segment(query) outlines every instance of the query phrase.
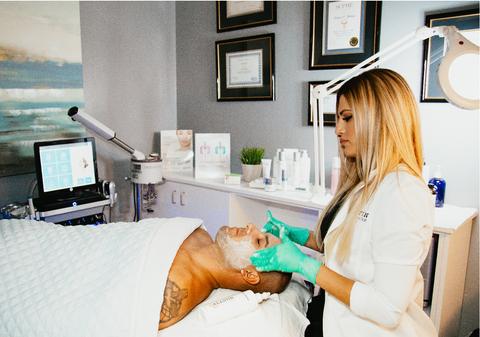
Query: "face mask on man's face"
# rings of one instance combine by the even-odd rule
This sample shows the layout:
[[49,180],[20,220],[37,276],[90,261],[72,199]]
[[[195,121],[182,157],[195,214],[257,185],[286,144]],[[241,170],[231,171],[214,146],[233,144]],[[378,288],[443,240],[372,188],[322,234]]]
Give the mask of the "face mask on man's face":
[[242,241],[238,242],[233,240],[230,236],[229,237],[226,230],[224,231],[220,231],[217,240],[218,244],[221,249],[226,261],[227,265],[235,269],[242,269],[248,267],[251,263],[250,257],[256,249],[249,241]]

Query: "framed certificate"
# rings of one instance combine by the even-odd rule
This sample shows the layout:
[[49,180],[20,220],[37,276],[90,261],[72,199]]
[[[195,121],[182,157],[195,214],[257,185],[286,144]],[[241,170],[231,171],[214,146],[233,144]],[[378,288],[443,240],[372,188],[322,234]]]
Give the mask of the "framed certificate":
[[[336,127],[336,91],[324,98],[323,105],[323,114],[324,126],[331,126]],[[309,87],[308,94],[308,125],[314,125],[313,120],[312,108],[312,104],[317,101],[312,102],[311,97],[311,93],[314,88],[319,85],[324,84],[329,82],[327,81],[313,81],[308,83]],[[338,84],[342,82],[337,82]],[[318,112],[318,106],[317,109]]]
[[[443,102],[447,103],[447,101],[443,96],[436,82],[436,71],[447,51],[447,39],[438,36],[434,36],[424,41],[424,48],[422,86],[421,102]],[[476,9],[467,10],[433,15],[427,15],[425,24],[427,27],[444,26],[456,26],[459,30],[461,34],[475,44],[479,45],[479,11],[477,7]]]
[[277,22],[277,10],[276,1],[253,1],[217,1],[217,33],[265,25],[274,24]]
[[217,101],[261,100],[274,100],[274,33],[271,34],[261,35],[221,41],[216,41],[217,95]]
[[381,7],[381,2],[369,1],[312,1],[311,7],[310,61],[309,70],[351,68],[378,52],[379,47]]

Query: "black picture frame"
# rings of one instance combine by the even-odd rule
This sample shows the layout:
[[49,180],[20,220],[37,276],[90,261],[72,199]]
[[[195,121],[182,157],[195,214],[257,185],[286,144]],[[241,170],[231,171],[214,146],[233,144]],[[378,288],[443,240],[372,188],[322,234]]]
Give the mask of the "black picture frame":
[[[324,100],[324,115],[323,113],[324,126],[331,126],[336,127],[336,92],[329,94],[328,102]],[[313,103],[311,97],[311,93],[314,88],[319,85],[328,83],[328,81],[309,81],[308,84],[308,126],[313,126],[314,125],[313,121],[312,106]],[[340,81],[333,85],[336,85],[344,81]]]
[[245,11],[240,10],[236,13],[228,13],[228,6],[231,6],[233,2],[229,3],[226,1],[217,1],[217,33],[266,25],[277,23],[277,5],[276,1],[267,1],[245,2],[243,3],[246,4],[263,3],[263,9],[259,8],[243,9]]
[[[311,1],[310,43],[309,70],[335,69],[352,68],[366,59],[379,51],[381,13],[382,1],[351,1],[347,2],[325,1]],[[352,4],[361,6],[361,14],[358,18],[360,26],[359,36],[354,35],[346,39],[342,38],[334,39],[335,31],[342,32],[337,26],[340,22],[344,28],[348,21],[339,21],[338,17],[330,23],[329,18],[330,10],[335,8],[331,6],[346,6]],[[334,46],[334,42],[340,42]],[[330,39],[326,38],[329,36],[333,37]],[[346,42],[348,48],[344,47]],[[328,47],[331,42],[332,47]]]
[[[446,52],[446,40],[444,37],[434,36],[423,41],[423,65],[421,93],[421,102],[449,103],[443,96],[436,82],[436,72]],[[459,29],[460,33],[473,32],[478,32],[479,28],[479,8],[471,9],[432,15],[427,15],[425,23],[426,27],[447,26],[455,26]]]
[[217,101],[249,101],[262,100],[271,101],[275,100],[275,33],[266,34],[219,41],[216,42],[217,95]]

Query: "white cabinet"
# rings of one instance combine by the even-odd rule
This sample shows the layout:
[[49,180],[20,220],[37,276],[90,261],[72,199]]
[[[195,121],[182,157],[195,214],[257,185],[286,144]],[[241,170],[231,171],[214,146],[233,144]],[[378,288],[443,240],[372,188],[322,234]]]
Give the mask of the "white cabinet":
[[229,212],[230,198],[229,193],[206,188],[199,187],[181,183],[168,181],[159,187],[157,201],[158,205],[157,207],[158,217],[163,217],[167,218],[178,217],[198,218],[204,221],[204,224],[213,239],[220,227],[229,225]]
[[435,221],[434,234],[438,235],[438,242],[431,308],[427,308],[427,312],[430,311],[430,317],[434,323],[440,337],[458,336],[460,328],[460,322],[464,293],[469,249],[473,222],[478,213],[476,209],[458,207],[449,205],[446,205],[442,208],[435,209]]

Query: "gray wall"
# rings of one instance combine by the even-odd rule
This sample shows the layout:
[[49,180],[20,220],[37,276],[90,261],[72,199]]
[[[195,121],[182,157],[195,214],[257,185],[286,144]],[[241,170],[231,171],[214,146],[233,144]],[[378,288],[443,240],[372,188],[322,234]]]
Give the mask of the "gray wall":
[[[232,158],[232,172],[241,173],[240,163],[237,156],[243,146],[262,146],[266,148],[266,158],[272,158],[277,148],[293,147],[307,150],[313,156],[313,130],[307,124],[307,81],[330,80],[343,72],[338,70],[308,71],[308,53],[310,14],[310,2],[278,2],[278,24],[216,34],[215,2],[95,2],[85,1],[80,3],[86,111],[118,133],[117,137],[145,154],[155,149],[155,133],[167,129],[191,128],[196,132],[227,132],[231,134]],[[462,206],[479,208],[479,111],[462,111],[448,104],[420,103],[426,161],[432,166],[441,165],[443,175],[447,182],[447,203]],[[273,102],[216,102],[215,79],[215,41],[271,32],[276,33],[276,63],[277,99]],[[383,6],[381,34],[381,46],[386,47],[424,23],[425,15],[438,10],[478,4],[478,2],[404,2],[384,1]],[[120,200],[114,208],[114,221],[131,221],[133,215],[131,184],[123,179],[129,175],[130,155],[89,132],[90,135],[96,136],[100,176],[116,182]],[[474,225],[469,259],[460,337],[478,326],[479,269],[478,256],[479,238],[478,222]],[[419,98],[421,79],[422,45],[418,44],[384,65],[403,74]],[[28,184],[35,178],[33,174],[0,178],[0,205],[26,200]],[[326,135],[327,180],[330,173],[331,159],[337,152],[333,128],[327,127]]]
[[[216,3],[210,1],[196,2],[176,2],[177,18],[177,121],[179,129],[190,128],[199,133],[231,133],[232,166],[233,173],[242,173],[238,155],[244,146],[265,146],[265,158],[272,158],[277,148],[292,148],[307,149],[311,157],[313,156],[313,130],[307,125],[308,81],[330,80],[342,74],[345,70],[308,71],[310,2],[294,2],[278,1],[278,24],[216,34]],[[479,111],[465,111],[448,104],[420,103],[424,145],[424,155],[431,167],[431,176],[436,165],[441,165],[443,176],[447,182],[446,202],[454,205],[479,208]],[[262,34],[275,32],[276,86],[277,97],[275,102],[216,102],[215,41]],[[380,46],[384,48],[423,25],[426,15],[438,10],[478,5],[478,2],[451,2],[384,1],[383,5]],[[473,229],[460,337],[479,326],[478,313],[479,282],[478,255],[479,238],[478,219]],[[394,59],[387,61],[382,67],[391,68],[404,76],[411,86],[419,101],[422,69],[422,43],[418,43]],[[330,186],[331,158],[338,152],[333,127],[327,127],[325,131],[326,168],[327,186]]]
[[[176,72],[175,33],[175,2],[93,2],[85,1],[80,4],[85,105],[85,111],[115,131],[117,138],[147,155],[154,150],[154,133],[161,129],[176,129]],[[120,200],[114,208],[114,221],[133,221],[132,185],[130,181],[125,181],[125,177],[130,176],[130,155],[113,144],[96,136],[99,159],[99,175],[105,179],[115,181]]]
[[[117,138],[145,154],[151,153],[156,143],[155,132],[165,129],[176,129],[176,56],[175,25],[175,3],[150,1],[143,2],[113,1],[102,2],[82,1],[80,7],[85,110],[89,114],[116,132]],[[88,130],[87,135],[95,137],[99,164],[99,177],[115,181],[119,198],[118,202],[113,208],[112,221],[132,221],[134,212],[132,200],[132,184],[124,179],[130,175],[130,154]],[[0,178],[0,205],[5,205],[14,201],[27,201],[28,186],[35,178],[35,173],[17,176]]]

